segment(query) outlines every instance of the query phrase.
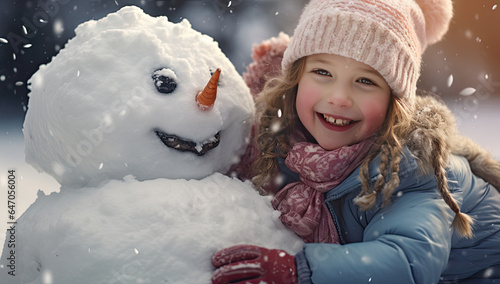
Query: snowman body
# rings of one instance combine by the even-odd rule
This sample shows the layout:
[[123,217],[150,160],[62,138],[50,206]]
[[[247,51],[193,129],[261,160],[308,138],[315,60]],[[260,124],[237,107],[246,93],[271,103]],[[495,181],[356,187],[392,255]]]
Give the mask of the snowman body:
[[[0,283],[209,283],[212,269],[210,258],[217,250],[236,244],[248,243],[295,253],[303,246],[302,241],[281,224],[267,197],[261,197],[249,183],[224,175],[243,153],[248,142],[254,111],[253,99],[243,80],[212,38],[193,30],[186,19],[175,25],[165,17],[150,17],[136,7],[126,7],[100,20],[86,22],[77,27],[75,36],[49,64],[40,67],[30,80],[30,98],[24,128],[27,161],[37,169],[53,176],[61,185],[60,192],[47,195],[40,192],[38,198],[19,219],[16,225],[15,276],[8,274],[10,248],[5,244],[0,265]],[[215,75],[219,76],[215,83],[217,91],[216,99],[207,107],[200,107],[198,97]]]
[[64,187],[60,193],[53,193],[47,196],[41,193],[36,201],[19,219],[17,228],[16,277],[1,272],[2,283],[194,283],[209,283],[212,272],[211,257],[219,249],[238,244],[253,244],[271,248],[282,248],[293,254],[302,248],[302,241],[284,227],[278,218],[279,214],[272,209],[267,198],[258,195],[250,183],[216,173],[200,180],[170,179],[159,179],[139,181],[129,175],[123,180],[110,181],[100,186],[74,189]]

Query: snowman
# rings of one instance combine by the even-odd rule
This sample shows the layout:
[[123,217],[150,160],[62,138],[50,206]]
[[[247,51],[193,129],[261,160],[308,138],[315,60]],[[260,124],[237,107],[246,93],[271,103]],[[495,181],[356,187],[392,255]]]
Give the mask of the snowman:
[[[30,99],[24,126],[27,161],[37,169],[53,176],[61,185],[60,192],[47,195],[40,191],[37,199],[18,220],[15,226],[16,244],[12,249],[5,244],[0,264],[0,283],[209,283],[213,268],[210,261],[212,255],[220,249],[237,244],[250,244],[283,249],[293,254],[303,246],[302,241],[282,225],[269,203],[269,198],[260,196],[250,184],[224,174],[239,160],[248,142],[254,109],[253,98],[243,80],[212,38],[193,30],[187,20],[174,24],[165,17],[151,17],[136,7],[125,7],[99,20],[83,23],[75,29],[76,34],[50,63],[41,67],[30,80]],[[14,254],[15,260],[8,260]]]

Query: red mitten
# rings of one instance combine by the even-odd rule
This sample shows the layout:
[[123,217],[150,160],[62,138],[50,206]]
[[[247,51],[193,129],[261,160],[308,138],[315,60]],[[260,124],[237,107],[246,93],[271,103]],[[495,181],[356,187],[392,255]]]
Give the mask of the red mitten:
[[221,250],[212,257],[212,263],[217,269],[214,273],[212,279],[212,284],[239,283],[241,284],[246,283],[254,284],[258,283],[279,284],[297,284],[296,266],[294,257],[282,250],[272,249],[268,249],[251,245],[238,245]]
[[253,62],[247,66],[247,72],[243,73],[243,77],[253,96],[255,96],[261,92],[266,82],[271,78],[275,77],[281,73],[281,63],[285,49],[287,48],[290,38],[287,34],[281,32],[278,37],[273,37],[258,44],[253,46],[252,55]]

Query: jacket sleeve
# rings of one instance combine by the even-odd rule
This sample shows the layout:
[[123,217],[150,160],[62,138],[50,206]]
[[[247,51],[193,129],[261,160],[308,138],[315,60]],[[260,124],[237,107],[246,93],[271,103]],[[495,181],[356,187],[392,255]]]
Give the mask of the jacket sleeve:
[[404,190],[395,195],[393,203],[387,207],[377,211],[368,223],[364,231],[362,242],[352,243],[344,245],[330,244],[307,244],[304,248],[304,254],[310,269],[312,283],[318,284],[329,283],[437,283],[443,270],[447,263],[451,247],[452,230],[451,225],[453,215],[436,190],[436,183],[434,177],[423,180],[415,177],[412,181],[419,180],[417,185],[400,185]]

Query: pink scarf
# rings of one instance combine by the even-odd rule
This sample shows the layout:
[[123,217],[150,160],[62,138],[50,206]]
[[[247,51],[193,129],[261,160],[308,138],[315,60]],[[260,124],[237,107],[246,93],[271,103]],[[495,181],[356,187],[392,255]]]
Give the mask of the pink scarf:
[[297,142],[289,152],[285,162],[290,169],[300,174],[300,181],[289,184],[277,193],[272,201],[273,207],[281,212],[280,220],[302,238],[307,243],[339,243],[339,238],[337,230],[324,200],[324,193],[335,187],[351,174],[354,169],[359,165],[372,145],[372,140],[368,139],[356,144],[329,151],[325,150],[318,145],[306,142]]

